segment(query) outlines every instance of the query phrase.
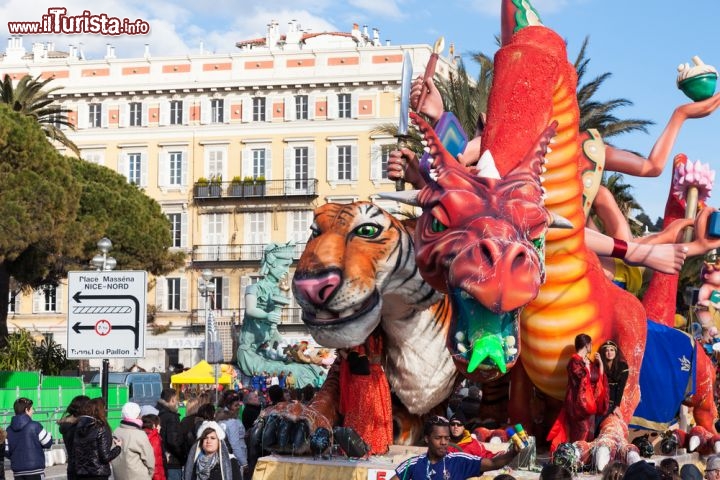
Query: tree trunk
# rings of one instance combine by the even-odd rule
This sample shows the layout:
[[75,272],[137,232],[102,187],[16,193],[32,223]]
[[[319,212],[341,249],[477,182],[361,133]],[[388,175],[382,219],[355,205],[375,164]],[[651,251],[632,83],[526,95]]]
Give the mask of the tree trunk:
[[7,323],[10,287],[10,275],[7,269],[7,264],[3,261],[0,265],[0,348],[7,346],[7,340],[9,333]]

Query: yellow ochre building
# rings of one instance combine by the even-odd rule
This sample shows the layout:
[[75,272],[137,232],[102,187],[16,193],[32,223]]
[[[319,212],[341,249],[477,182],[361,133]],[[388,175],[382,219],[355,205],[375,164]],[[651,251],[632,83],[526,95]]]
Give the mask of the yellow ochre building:
[[[120,370],[136,363],[147,370],[164,371],[172,364],[192,365],[201,358],[205,316],[204,298],[198,291],[201,270],[212,269],[216,290],[210,305],[221,333],[226,359],[233,356],[232,332],[243,319],[243,288],[256,279],[264,246],[271,242],[295,241],[298,259],[308,237],[314,208],[325,203],[375,199],[378,192],[394,190],[385,173],[386,158],[397,139],[377,132],[378,125],[398,122],[402,57],[407,50],[412,58],[415,76],[422,74],[432,51],[431,45],[392,45],[381,42],[379,32],[354,25],[351,32],[307,33],[293,20],[283,35],[274,20],[263,38],[239,41],[233,54],[198,54],[169,57],[150,55],[148,47],[143,58],[118,58],[110,44],[104,59],[89,60],[74,46],[66,52],[57,51],[52,43],[36,44],[27,52],[20,37],[11,37],[0,63],[0,77],[9,74],[15,81],[27,74],[55,78],[50,86],[63,86],[53,97],[67,110],[76,130],[65,132],[80,148],[82,158],[120,172],[159,202],[172,225],[173,248],[187,252],[186,266],[160,278],[151,278],[148,299],[148,324],[145,359],[112,359],[111,368]],[[65,283],[56,288],[40,289],[29,295],[11,294],[8,326],[24,327],[66,344],[68,291]],[[307,337],[295,302],[285,312],[279,330],[291,339]],[[441,56],[436,72],[446,78],[455,67],[452,62]],[[377,201],[382,206],[396,211],[396,203]]]

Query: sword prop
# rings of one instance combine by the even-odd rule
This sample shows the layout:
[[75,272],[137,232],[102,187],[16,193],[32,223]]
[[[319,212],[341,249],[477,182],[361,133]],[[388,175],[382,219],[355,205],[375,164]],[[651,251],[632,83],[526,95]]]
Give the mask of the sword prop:
[[[407,146],[408,134],[408,123],[410,103],[410,94],[412,79],[412,61],[409,53],[407,50],[404,55],[402,70],[400,96],[400,111],[397,135],[398,140],[397,147],[400,150]],[[395,187],[396,191],[401,191],[405,189],[405,182],[402,178],[395,181]]]

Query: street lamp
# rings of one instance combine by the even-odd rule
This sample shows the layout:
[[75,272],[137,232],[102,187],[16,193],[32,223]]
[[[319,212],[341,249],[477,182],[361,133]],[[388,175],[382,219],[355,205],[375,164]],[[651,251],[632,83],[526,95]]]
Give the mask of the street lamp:
[[201,274],[202,280],[198,287],[200,293],[203,297],[205,301],[205,334],[204,357],[206,361],[209,361],[209,347],[210,341],[208,333],[209,331],[208,327],[209,321],[209,299],[215,291],[215,284],[211,281],[213,274],[210,269],[204,269]]
[[[112,241],[106,237],[104,237],[98,241],[97,246],[101,253],[94,256],[90,263],[98,271],[111,271],[116,267],[117,263],[115,258],[108,256],[108,252],[112,249]],[[101,378],[101,395],[106,407],[108,406],[109,374],[109,359],[102,359]]]
[[108,252],[112,249],[112,241],[106,237],[104,237],[97,242],[97,246],[101,253],[95,255],[91,261],[91,265],[96,268],[97,271],[111,271],[116,267],[117,263],[115,258],[108,256]]

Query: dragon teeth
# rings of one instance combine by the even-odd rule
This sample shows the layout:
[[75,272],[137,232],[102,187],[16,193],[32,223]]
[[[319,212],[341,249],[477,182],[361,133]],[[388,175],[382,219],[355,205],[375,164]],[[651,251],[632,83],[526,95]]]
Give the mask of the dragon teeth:
[[457,350],[461,353],[463,353],[467,352],[468,349],[467,348],[464,344],[459,342],[457,345]]
[[465,336],[464,332],[460,331],[458,331],[455,335],[455,339],[459,342],[460,342],[464,341],[465,337]]
[[430,150],[428,146],[425,146],[423,149],[424,152],[426,153],[430,153]]
[[428,145],[428,141],[425,139],[424,139],[420,142],[423,146],[427,147]]

